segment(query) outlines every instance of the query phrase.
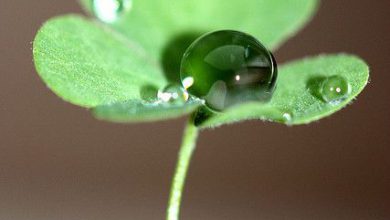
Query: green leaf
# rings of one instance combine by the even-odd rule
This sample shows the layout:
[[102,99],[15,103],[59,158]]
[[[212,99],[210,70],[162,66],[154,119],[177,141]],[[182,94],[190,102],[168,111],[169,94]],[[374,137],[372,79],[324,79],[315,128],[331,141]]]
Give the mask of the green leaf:
[[41,77],[54,92],[65,100],[77,105],[85,107],[93,107],[106,104],[131,100],[140,100],[142,88],[152,86],[158,88],[162,87],[167,83],[160,68],[141,52],[139,50],[134,42],[122,37],[111,30],[96,23],[93,23],[81,17],[74,15],[69,15],[52,19],[45,23],[38,33],[34,41],[33,53],[36,69]]
[[[146,88],[160,89],[168,83],[164,76],[169,70],[161,68],[155,59],[161,59],[164,67],[165,47],[174,51],[177,55],[181,55],[183,49],[175,43],[179,34],[188,40],[179,39],[180,43],[188,43],[193,34],[216,29],[235,29],[258,35],[270,47],[275,47],[300,27],[314,11],[317,1],[276,1],[246,0],[217,5],[217,1],[201,3],[193,1],[180,1],[170,4],[160,1],[152,3],[145,1],[135,2],[133,10],[110,27],[99,22],[92,22],[75,15],[70,15],[51,19],[39,31],[34,41],[34,61],[39,74],[46,83],[57,95],[74,104],[93,109],[95,116],[99,118],[119,122],[148,121],[177,117],[194,111],[200,106],[200,102],[189,102],[182,106],[158,103],[154,105],[144,101],[143,92]],[[308,123],[331,114],[345,106],[362,91],[368,80],[368,66],[356,56],[343,55],[323,56],[294,62],[281,67],[278,87],[271,102],[267,104],[249,103],[232,108],[221,114],[209,114],[199,111],[195,123],[204,128],[250,119],[260,119],[293,124]],[[335,76],[342,76],[348,80],[352,87],[352,91],[346,99],[336,104],[325,103],[310,90],[310,82],[319,77]],[[178,57],[168,55],[168,64],[177,65]],[[213,17],[213,22],[209,22],[209,16]],[[256,11],[255,6],[262,6]],[[180,9],[174,13],[172,9]],[[228,11],[230,16],[224,16]],[[195,17],[191,13],[200,15]]]
[[[259,119],[285,123],[291,125],[305,124],[322,118],[328,116],[344,107],[354,99],[364,88],[368,82],[369,74],[369,68],[365,62],[355,56],[343,54],[337,55],[321,56],[313,58],[308,58],[283,65],[279,71],[279,76],[277,88],[271,101],[267,104],[251,103],[241,105],[232,108],[222,113],[212,115],[208,115],[201,111],[196,118],[196,123],[203,128],[215,127],[226,124],[252,119]],[[326,103],[316,95],[313,86],[316,86],[315,80],[332,76],[340,76],[346,79],[349,83],[351,87],[351,92],[347,98],[337,103]]]
[[[312,15],[316,6],[317,0],[269,1],[253,0],[233,1],[228,4],[223,4],[219,1],[177,1],[169,5],[164,1],[134,1],[134,6],[132,11],[110,27],[99,22],[91,22],[79,16],[69,15],[52,19],[45,23],[38,33],[34,41],[34,59],[37,71],[48,87],[65,100],[77,105],[90,108],[96,107],[95,114],[103,119],[106,114],[108,120],[118,117],[126,121],[153,120],[182,115],[195,107],[194,103],[183,106],[180,111],[178,106],[161,105],[153,106],[147,105],[143,106],[142,91],[148,87],[161,88],[167,84],[167,79],[163,77],[165,73],[168,80],[172,80],[171,74],[177,82],[178,68],[182,53],[190,43],[202,33],[218,29],[235,29],[253,33],[260,36],[268,46],[275,47],[299,29]],[[90,7],[91,0],[82,0],[85,6]],[[138,112],[139,118],[128,112]],[[148,113],[141,115],[140,109]],[[123,111],[125,106],[129,107],[128,111]],[[213,22],[209,21],[212,16]]]
[[[189,43],[201,34],[221,29],[231,29],[246,32],[256,37],[266,46],[270,49],[274,49],[287,39],[296,33],[312,16],[317,8],[318,0],[204,0],[177,0],[173,1],[161,0],[133,0],[132,9],[111,26],[128,37],[136,41],[150,54],[157,60],[161,60],[165,54],[163,52],[168,46],[173,44],[184,36],[193,36]],[[82,5],[90,12],[93,13],[93,0],[81,0]]]

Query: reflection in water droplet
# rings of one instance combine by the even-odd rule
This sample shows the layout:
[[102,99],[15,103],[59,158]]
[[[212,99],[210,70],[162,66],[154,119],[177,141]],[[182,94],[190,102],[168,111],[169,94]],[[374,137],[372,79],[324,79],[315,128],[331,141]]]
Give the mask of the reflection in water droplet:
[[95,14],[100,20],[104,22],[109,23],[115,22],[118,18],[126,12],[130,10],[132,6],[132,0],[93,0],[93,9]]
[[187,89],[193,85],[194,81],[193,77],[186,77],[186,78],[182,80],[182,83],[185,89]]
[[346,79],[340,76],[330,76],[332,77],[325,78],[320,84],[319,91],[318,91],[321,96],[322,100],[326,102],[332,104],[337,104],[347,98],[351,91],[351,89],[350,85]]
[[173,84],[166,86],[164,89],[159,91],[157,96],[159,100],[165,103],[178,104],[184,104],[189,98],[189,96],[185,89],[179,85]]

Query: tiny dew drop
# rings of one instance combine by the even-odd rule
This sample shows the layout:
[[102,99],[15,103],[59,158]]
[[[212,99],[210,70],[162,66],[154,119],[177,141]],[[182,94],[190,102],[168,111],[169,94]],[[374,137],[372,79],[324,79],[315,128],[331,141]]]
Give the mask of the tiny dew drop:
[[340,76],[331,76],[324,79],[323,80],[320,84],[319,93],[323,101],[324,101],[331,104],[336,104],[348,97],[351,91],[351,87],[347,80],[344,78]]
[[247,34],[236,31],[224,30],[207,34],[199,38],[188,48],[183,57],[181,65],[180,75],[182,84],[189,94],[193,96],[204,100],[207,107],[215,111],[222,111],[230,107],[241,103],[253,101],[266,102],[270,100],[274,91],[277,77],[277,64],[272,54],[255,38]]
[[186,103],[189,98],[189,96],[185,89],[179,85],[175,84],[170,84],[163,89],[159,91],[157,95],[159,100],[164,103],[178,104],[182,104]]
[[282,116],[284,121],[284,123],[289,124],[291,124],[293,119],[293,118],[292,114],[288,112],[284,112]]
[[119,17],[131,9],[132,5],[132,0],[92,0],[93,2],[93,10],[96,16],[102,21],[107,23],[111,23],[116,21]]

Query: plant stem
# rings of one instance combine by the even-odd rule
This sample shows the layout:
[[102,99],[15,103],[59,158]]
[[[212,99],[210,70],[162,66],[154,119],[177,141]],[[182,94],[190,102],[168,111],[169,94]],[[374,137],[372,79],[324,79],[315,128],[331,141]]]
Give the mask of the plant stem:
[[196,141],[198,136],[199,131],[197,127],[193,123],[192,117],[191,116],[187,123],[183,136],[182,144],[179,152],[178,159],[174,176],[172,182],[168,208],[167,211],[167,220],[178,220],[179,218],[180,207],[182,194],[185,183],[185,181],[191,158],[193,154],[196,145]]

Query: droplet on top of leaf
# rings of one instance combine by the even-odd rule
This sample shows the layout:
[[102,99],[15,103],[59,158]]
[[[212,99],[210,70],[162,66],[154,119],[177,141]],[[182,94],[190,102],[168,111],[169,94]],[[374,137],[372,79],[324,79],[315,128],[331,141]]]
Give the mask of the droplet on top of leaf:
[[132,0],[93,0],[93,9],[96,16],[102,21],[107,23],[111,23],[116,21],[122,15],[130,10],[132,6]]
[[283,120],[284,123],[288,125],[289,123],[290,125],[293,119],[293,115],[292,114],[288,112],[284,112],[282,116]]
[[189,98],[189,96],[185,89],[179,85],[175,84],[170,84],[160,91],[158,93],[158,100],[159,100],[166,103],[177,104],[184,104]]
[[312,79],[308,82],[308,87],[313,95],[324,102],[331,104],[337,104],[345,100],[350,95],[351,91],[351,86],[349,82],[345,78],[341,76],[333,75],[334,76],[323,77],[319,77]]
[[319,89],[319,93],[320,93],[323,100],[324,101],[332,104],[336,104],[345,99],[349,95],[351,91],[351,87],[347,80],[344,78],[340,76],[332,76],[323,80]]
[[272,96],[275,87],[277,76],[277,66],[273,55],[255,38],[247,34],[236,31],[225,30],[210,33],[203,36],[198,39],[189,47],[183,57],[181,67],[181,79],[183,85],[191,95],[205,100],[207,106],[213,110],[220,111],[237,104],[252,101],[265,102],[269,101]]

